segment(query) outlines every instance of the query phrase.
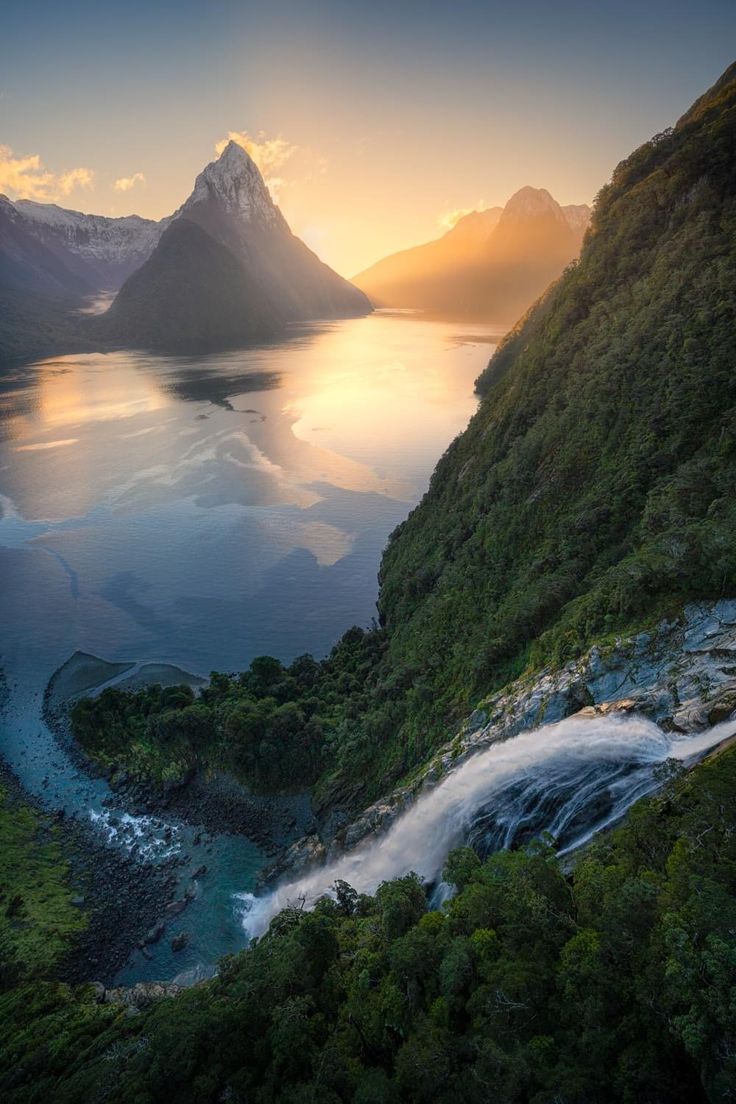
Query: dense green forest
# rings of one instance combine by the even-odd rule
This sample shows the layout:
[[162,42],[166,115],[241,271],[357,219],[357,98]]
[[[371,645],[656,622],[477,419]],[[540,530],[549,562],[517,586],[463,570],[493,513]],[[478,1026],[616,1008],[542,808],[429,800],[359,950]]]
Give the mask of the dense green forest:
[[622,827],[597,842],[567,877],[546,842],[481,860],[469,849],[451,853],[445,874],[459,892],[442,911],[428,912],[424,889],[413,875],[381,885],[374,897],[359,896],[343,882],[310,913],[294,908],[282,912],[259,944],[222,964],[220,976],[131,1017],[121,1005],[96,1004],[94,990],[46,982],[28,983],[0,995],[0,1096],[14,1103],[206,1104],[392,1104],[458,1104],[689,1104],[732,1101],[736,1074],[736,749],[668,783],[660,795],[637,804]]
[[196,697],[187,685],[164,688],[153,686],[137,692],[107,689],[95,699],[82,699],[72,710],[73,731],[79,744],[97,763],[115,772],[118,768],[137,777],[165,783],[184,778],[191,769],[226,768],[259,791],[301,789],[317,782],[349,735],[350,728],[371,705],[375,675],[385,644],[384,633],[354,628],[345,634],[328,659],[319,663],[306,654],[286,667],[272,657],[257,657],[246,672],[230,676],[214,673],[208,686]]
[[424,500],[391,537],[380,571],[380,626],[368,633],[353,630],[319,666],[304,657],[287,669],[263,659],[244,676],[218,677],[200,703],[148,690],[133,698],[110,693],[76,711],[76,732],[90,756],[152,778],[170,777],[193,765],[224,765],[259,788],[316,785],[316,803],[364,805],[425,759],[469,708],[523,669],[562,662],[592,641],[677,611],[687,599],[736,594],[736,66],[670,130],[651,140],[620,165],[600,195],[579,263],[571,267],[501,346],[477,384],[483,397],[478,412],[438,465]]

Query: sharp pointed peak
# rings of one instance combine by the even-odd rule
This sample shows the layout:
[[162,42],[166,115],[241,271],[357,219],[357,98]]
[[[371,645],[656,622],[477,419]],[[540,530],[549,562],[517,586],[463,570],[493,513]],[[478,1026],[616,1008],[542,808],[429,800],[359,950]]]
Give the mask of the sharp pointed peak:
[[215,164],[222,163],[232,163],[255,164],[252,157],[242,144],[231,138],[222,150]]
[[239,214],[245,221],[273,224],[281,217],[272,200],[260,170],[252,157],[240,143],[231,138],[222,149],[218,157],[206,165],[196,179],[194,189],[189,198],[176,214],[184,213],[195,204],[204,201],[214,201],[230,212]]

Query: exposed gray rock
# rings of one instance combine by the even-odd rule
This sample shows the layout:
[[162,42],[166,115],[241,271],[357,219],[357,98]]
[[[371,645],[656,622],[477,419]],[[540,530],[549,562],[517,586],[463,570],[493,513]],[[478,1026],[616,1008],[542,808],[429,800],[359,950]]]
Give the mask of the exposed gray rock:
[[544,669],[520,678],[478,704],[452,741],[445,745],[416,776],[411,785],[399,788],[365,810],[359,817],[333,835],[326,848],[315,835],[296,842],[269,874],[269,881],[288,870],[290,875],[353,847],[370,834],[386,830],[407,806],[483,747],[578,713],[584,716],[620,711],[642,713],[668,731],[693,732],[728,719],[736,709],[736,599],[715,602],[689,604],[677,620],[661,622],[655,629],[615,641],[610,647],[594,646],[586,654],[556,670]]
[[101,983],[97,981],[89,983],[96,1003],[104,1003],[106,992],[105,986]]
[[[269,872],[269,878],[274,878],[288,870],[290,874],[296,874],[323,861],[328,852],[325,846],[317,835],[310,835],[297,841],[284,851]],[[345,849],[343,844],[338,850]]]
[[107,989],[104,994],[104,1003],[113,1003],[125,1006],[130,1010],[138,1011],[160,1000],[176,996],[183,988],[175,983],[153,982],[140,982],[132,987],[122,987]]
[[165,924],[162,922],[158,922],[148,931],[143,940],[143,944],[153,944],[159,942],[165,931]]

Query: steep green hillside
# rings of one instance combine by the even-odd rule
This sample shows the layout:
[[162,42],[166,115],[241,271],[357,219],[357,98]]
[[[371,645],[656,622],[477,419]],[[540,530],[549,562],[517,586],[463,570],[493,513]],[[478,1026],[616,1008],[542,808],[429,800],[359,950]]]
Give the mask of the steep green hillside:
[[413,737],[420,753],[430,741],[435,719],[465,707],[527,660],[560,660],[593,638],[655,615],[659,607],[678,607],[687,597],[736,594],[736,77],[735,66],[672,130],[653,139],[620,165],[599,198],[583,254],[501,347],[477,383],[483,398],[479,411],[439,464],[423,502],[392,537],[381,568],[380,611],[390,644],[384,661],[397,686],[411,686],[408,719],[398,743]]
[[464,849],[451,855],[446,874],[461,890],[447,911],[429,913],[422,887],[413,875],[381,886],[375,897],[359,897],[343,882],[336,902],[325,898],[312,913],[286,909],[259,945],[225,962],[218,978],[132,1017],[119,1005],[96,1005],[93,992],[40,983],[0,995],[0,1095],[9,1104],[105,1102],[124,1104],[435,1104],[691,1104],[729,1101],[736,1081],[736,951],[733,932],[736,927],[736,752],[732,750],[635,808],[622,828],[594,848],[567,880],[547,846],[497,854],[483,863]]
[[679,609],[687,599],[736,595],[736,65],[671,131],[656,137],[622,163],[601,193],[583,254],[502,345],[477,383],[483,397],[478,413],[440,461],[425,499],[392,536],[380,571],[381,628],[362,635],[354,630],[319,668],[271,669],[267,684],[259,676],[219,681],[195,717],[185,710],[179,722],[167,703],[119,695],[79,713],[78,733],[92,756],[161,778],[172,764],[226,765],[260,786],[308,785],[321,773],[316,800],[364,804],[427,757],[469,707],[528,665],[562,661],[592,641]]

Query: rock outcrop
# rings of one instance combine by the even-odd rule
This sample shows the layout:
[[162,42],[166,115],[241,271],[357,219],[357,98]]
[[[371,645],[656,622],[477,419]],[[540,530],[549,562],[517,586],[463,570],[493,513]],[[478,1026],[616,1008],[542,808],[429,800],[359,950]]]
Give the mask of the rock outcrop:
[[288,871],[291,876],[355,846],[371,834],[385,831],[410,804],[476,753],[491,744],[576,714],[586,716],[616,712],[642,713],[668,731],[693,733],[729,719],[736,711],[736,599],[687,605],[679,619],[661,622],[655,629],[591,648],[585,655],[557,670],[546,669],[518,679],[484,701],[467,719],[455,737],[418,771],[413,780],[367,808],[359,817],[336,832],[309,836],[293,844],[264,876],[270,882]]

